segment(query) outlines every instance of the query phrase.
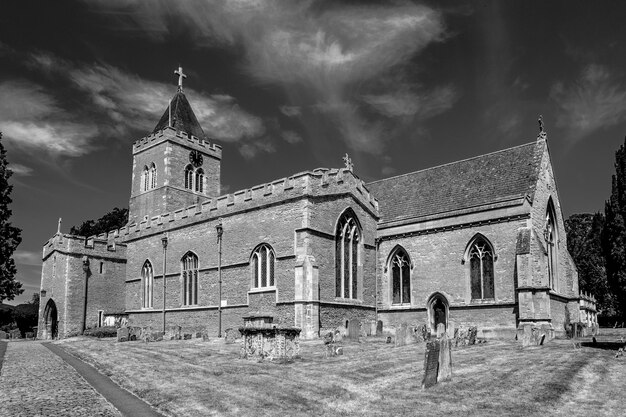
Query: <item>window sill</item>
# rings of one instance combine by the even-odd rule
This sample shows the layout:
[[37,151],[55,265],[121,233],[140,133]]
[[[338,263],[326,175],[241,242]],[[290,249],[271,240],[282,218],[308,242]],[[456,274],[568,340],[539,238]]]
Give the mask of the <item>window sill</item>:
[[470,302],[470,304],[493,304],[496,302],[495,298],[487,298],[485,299],[472,299]]
[[391,304],[389,308],[389,309],[400,310],[413,308],[413,306],[409,303],[406,303],[402,304]]
[[253,288],[248,291],[249,294],[258,293],[270,292],[274,292],[276,291],[276,287],[274,286],[270,287],[254,288]]
[[363,304],[363,300],[359,299],[337,297],[336,297],[335,297],[334,301],[336,302],[349,304],[353,304],[358,305]]

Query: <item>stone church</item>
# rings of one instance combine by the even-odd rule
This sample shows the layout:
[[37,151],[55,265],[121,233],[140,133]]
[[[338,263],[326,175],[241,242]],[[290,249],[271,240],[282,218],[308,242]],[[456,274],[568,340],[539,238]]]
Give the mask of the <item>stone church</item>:
[[300,327],[304,338],[315,338],[328,329],[346,328],[349,321],[372,324],[380,321],[389,332],[402,323],[413,325],[477,326],[483,337],[512,337],[527,326],[541,326],[552,334],[563,332],[565,321],[579,322],[578,273],[567,249],[563,219],[545,131],[530,143],[460,161],[367,183],[354,174],[348,159],[344,168],[306,171],[229,194],[221,194],[220,174],[222,147],[208,140],[180,86],[152,133],[134,143],[128,224],[124,228],[88,238],[58,232],[44,245],[38,338],[61,338],[120,319],[134,326],[150,326],[156,330],[179,324],[183,331],[208,331],[211,336],[242,325],[244,316],[270,316],[276,324]]

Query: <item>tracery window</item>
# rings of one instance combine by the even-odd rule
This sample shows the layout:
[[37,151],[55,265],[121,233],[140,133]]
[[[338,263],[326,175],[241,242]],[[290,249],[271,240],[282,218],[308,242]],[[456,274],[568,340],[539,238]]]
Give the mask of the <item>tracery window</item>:
[[148,166],[144,166],[142,173],[141,181],[142,185],[142,191],[147,191],[149,188],[149,170]]
[[406,252],[403,248],[398,248],[390,259],[390,264],[392,287],[392,304],[410,304],[411,300],[410,277],[410,260]]
[[558,238],[555,220],[554,206],[551,199],[548,204],[546,215],[546,224],[544,232],[544,236],[547,248],[548,266],[548,279],[550,288],[556,290],[557,276],[557,250]]
[[254,276],[254,282],[253,284],[254,288],[261,288],[274,287],[275,285],[274,273],[275,265],[275,256],[274,252],[270,246],[265,243],[254,250],[252,257],[252,264]]
[[146,260],[141,270],[142,282],[142,290],[143,294],[142,299],[142,308],[153,308],[153,270],[150,262]]
[[196,170],[195,177],[195,191],[198,192],[203,193],[204,171],[200,168]]
[[186,165],[184,174],[185,176],[184,183],[185,189],[186,189],[201,193],[204,193],[204,172],[202,168],[193,169],[192,165]]
[[157,174],[156,165],[153,163],[152,162],[150,169],[150,175],[149,173],[150,180],[149,185],[150,183],[150,189],[152,189],[156,188],[157,180]]
[[188,252],[181,261],[182,303],[184,305],[198,305],[198,258],[194,253]]
[[471,299],[494,299],[494,253],[491,245],[483,236],[478,236],[471,245],[468,254],[470,267],[471,291]]
[[353,212],[349,209],[341,217],[338,223],[336,233],[336,255],[335,259],[336,265],[336,297],[358,299],[358,265],[360,234],[360,230]]

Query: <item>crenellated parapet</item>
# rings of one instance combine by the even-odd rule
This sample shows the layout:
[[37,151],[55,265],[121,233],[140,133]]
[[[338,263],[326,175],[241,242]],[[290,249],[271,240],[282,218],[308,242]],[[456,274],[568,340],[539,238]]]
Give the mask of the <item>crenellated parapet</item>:
[[75,256],[83,256],[113,259],[126,260],[126,245],[123,241],[123,237],[119,235],[119,231],[115,230],[107,234],[105,233],[95,236],[87,237],[68,234],[57,233],[44,244],[42,258],[45,261],[53,252],[58,252]]
[[190,148],[200,150],[209,155],[221,160],[222,154],[222,147],[218,145],[171,127],[165,127],[165,128],[142,138],[134,142],[133,147],[133,155],[158,144],[166,140],[174,140],[179,143]]
[[324,196],[350,194],[367,210],[378,216],[378,202],[367,189],[363,181],[350,171],[343,169],[333,169],[319,168],[312,171],[303,172],[281,179],[210,199],[201,203],[185,207],[128,225],[118,230],[108,233],[126,239],[132,239],[144,233],[152,233],[158,230],[179,227],[189,224],[214,218],[224,217],[238,212],[309,196]]

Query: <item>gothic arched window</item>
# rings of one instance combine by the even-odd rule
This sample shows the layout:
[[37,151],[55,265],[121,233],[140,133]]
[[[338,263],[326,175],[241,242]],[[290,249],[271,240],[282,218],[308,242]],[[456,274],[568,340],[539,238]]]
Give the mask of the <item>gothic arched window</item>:
[[156,165],[153,163],[152,163],[150,168],[150,172],[149,177],[150,177],[149,188],[152,189],[156,188],[157,178],[157,174]]
[[143,294],[142,299],[142,308],[152,308],[153,304],[153,270],[150,262],[146,260],[141,270],[142,284],[142,290]]
[[198,301],[198,258],[193,252],[189,252],[181,259],[181,265],[182,303],[184,305],[197,305]]
[[389,263],[389,270],[391,271],[392,293],[392,304],[410,304],[411,300],[410,275],[410,260],[406,251],[402,248],[397,248],[390,258]]
[[195,191],[202,193],[203,193],[204,172],[201,168],[200,168],[196,170],[195,177]]
[[274,273],[275,265],[275,256],[274,252],[270,246],[266,244],[262,244],[253,251],[252,258],[252,264],[254,277],[253,288],[259,288],[274,287],[275,285]]
[[557,258],[558,232],[556,227],[554,206],[552,200],[550,199],[547,208],[544,235],[547,249],[548,277],[549,287],[555,290],[557,289]]
[[185,169],[185,183],[184,185],[185,189],[188,189],[192,190],[193,188],[193,184],[194,174],[193,169],[191,165],[187,165]]
[[336,297],[358,299],[358,266],[360,235],[360,230],[356,218],[352,210],[347,210],[340,218],[337,227],[335,239],[336,241]]
[[471,296],[472,299],[494,299],[494,252],[490,243],[481,235],[474,239],[470,246],[468,254],[470,268]]
[[148,166],[144,166],[141,179],[141,183],[142,191],[147,191],[149,188],[149,170]]

